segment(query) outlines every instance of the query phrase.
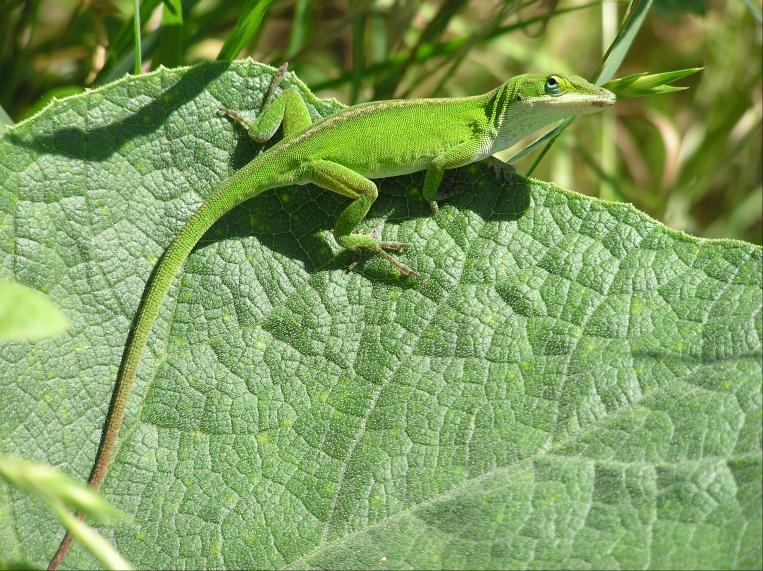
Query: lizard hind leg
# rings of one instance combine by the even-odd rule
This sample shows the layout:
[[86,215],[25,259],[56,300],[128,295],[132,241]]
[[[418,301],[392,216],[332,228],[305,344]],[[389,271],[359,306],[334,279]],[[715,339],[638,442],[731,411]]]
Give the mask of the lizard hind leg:
[[340,164],[325,160],[314,160],[303,166],[305,179],[323,188],[352,199],[351,203],[340,214],[334,228],[334,235],[340,246],[353,251],[368,251],[383,258],[403,275],[410,276],[418,276],[416,272],[393,257],[388,251],[400,251],[408,247],[407,243],[380,240],[372,235],[354,233],[355,228],[365,217],[378,195],[377,187],[372,181],[358,173]]

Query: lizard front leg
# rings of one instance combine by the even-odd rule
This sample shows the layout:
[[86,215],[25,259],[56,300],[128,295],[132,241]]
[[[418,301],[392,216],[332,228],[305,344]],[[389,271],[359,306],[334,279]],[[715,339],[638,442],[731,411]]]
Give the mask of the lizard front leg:
[[321,187],[352,199],[352,203],[344,209],[337,219],[333,233],[340,246],[353,251],[366,250],[383,258],[405,276],[419,276],[416,272],[390,255],[386,250],[401,251],[410,245],[400,242],[382,241],[370,235],[355,233],[355,228],[365,217],[378,195],[377,187],[374,182],[358,173],[340,164],[325,160],[315,160],[302,165],[302,178]]
[[423,190],[423,198],[428,201],[433,212],[437,212],[438,206],[436,201],[442,199],[447,198],[446,194],[441,193],[439,189],[445,170],[460,167],[475,161],[478,157],[480,142],[479,138],[475,138],[452,147],[433,159],[426,171]]

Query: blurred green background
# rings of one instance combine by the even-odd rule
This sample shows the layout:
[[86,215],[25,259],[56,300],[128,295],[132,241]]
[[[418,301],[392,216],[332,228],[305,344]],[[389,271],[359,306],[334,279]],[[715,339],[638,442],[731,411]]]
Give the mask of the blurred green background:
[[[140,3],[142,70],[248,56],[277,66],[285,61],[320,96],[333,96],[346,103],[393,97],[459,96],[487,91],[514,74],[533,71],[573,72],[593,78],[627,11],[628,2],[497,0],[326,0],[0,0],[0,123],[4,112],[17,122],[42,108],[48,101],[117,79],[133,69],[135,57],[134,5]],[[673,94],[623,100],[610,112],[579,121],[563,133],[532,174],[582,193],[629,202],[672,227],[702,236],[738,238],[761,244],[763,206],[761,124],[762,33],[760,0],[655,0],[616,77],[643,71],[658,72],[705,65],[704,71],[679,82],[691,89]],[[525,174],[538,157],[538,150],[517,162],[518,171]]]

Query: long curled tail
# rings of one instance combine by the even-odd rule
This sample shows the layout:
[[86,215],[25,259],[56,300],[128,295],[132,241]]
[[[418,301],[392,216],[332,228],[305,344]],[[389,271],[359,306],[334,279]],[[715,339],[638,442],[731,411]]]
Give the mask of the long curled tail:
[[[136,377],[137,371],[151,331],[162,303],[176,275],[198,241],[216,221],[238,204],[276,185],[267,185],[266,180],[273,180],[266,172],[257,172],[263,161],[258,160],[261,155],[222,183],[191,217],[166,250],[157,264],[146,287],[133,327],[124,351],[111,402],[109,412],[91,473],[88,482],[95,490],[100,487],[105,477]],[[55,570],[60,564],[70,548],[73,538],[68,529],[57,551],[51,560],[48,569]],[[81,521],[84,516],[77,514]]]

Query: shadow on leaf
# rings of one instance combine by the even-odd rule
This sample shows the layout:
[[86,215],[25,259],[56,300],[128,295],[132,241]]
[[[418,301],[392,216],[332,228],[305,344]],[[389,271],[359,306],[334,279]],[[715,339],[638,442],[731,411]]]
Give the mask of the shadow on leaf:
[[[345,270],[358,259],[353,253],[344,251],[335,256],[336,244],[330,235],[341,211],[350,203],[348,199],[311,185],[272,189],[242,204],[220,219],[197,244],[196,249],[203,248],[220,240],[254,237],[267,248],[303,263],[308,273],[323,270]],[[520,177],[507,181],[495,179],[487,166],[470,166],[447,171],[442,184],[445,191],[452,193],[452,198],[440,206],[472,211],[485,221],[517,221],[530,207],[530,186],[526,179]],[[416,238],[400,226],[404,220],[432,217],[431,210],[420,194],[424,173],[416,173],[411,175],[377,180],[380,193],[359,231],[368,233],[373,225],[380,224],[379,230],[384,238],[412,242]],[[388,281],[397,285],[410,283],[415,285],[416,280],[400,280],[392,267],[372,256],[362,257],[355,270],[375,281]],[[391,236],[385,235],[385,226],[399,225]],[[415,246],[402,257],[416,253]]]
[[23,135],[16,131],[11,131],[6,135],[15,144],[46,154],[55,154],[82,160],[99,162],[107,160],[133,139],[149,135],[165,124],[169,115],[201,94],[211,82],[227,70],[231,62],[215,62],[191,67],[181,75],[180,79],[165,91],[152,98],[150,102],[133,113],[122,119],[88,129],[64,126],[50,133],[42,133],[26,130],[31,134]]

